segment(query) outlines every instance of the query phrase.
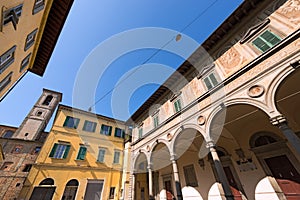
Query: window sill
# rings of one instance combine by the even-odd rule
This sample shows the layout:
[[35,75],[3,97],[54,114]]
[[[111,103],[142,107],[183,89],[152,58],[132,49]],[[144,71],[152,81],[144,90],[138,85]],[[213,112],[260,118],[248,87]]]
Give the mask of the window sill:
[[87,159],[82,160],[78,159],[75,159],[76,162],[85,162],[86,160]]
[[48,157],[54,160],[66,160],[66,158],[60,158]]

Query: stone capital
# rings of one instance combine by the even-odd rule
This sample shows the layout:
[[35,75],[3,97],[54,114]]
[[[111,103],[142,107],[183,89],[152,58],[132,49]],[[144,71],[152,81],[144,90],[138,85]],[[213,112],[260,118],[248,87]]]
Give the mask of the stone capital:
[[147,168],[148,170],[152,170],[153,164],[154,163],[149,163],[147,166]]
[[214,141],[210,140],[212,141],[208,141],[206,144],[206,148],[210,149],[211,148],[215,148],[215,144]]
[[178,155],[174,154],[170,156],[170,159],[172,162],[177,160],[177,156]]
[[287,123],[287,121],[285,117],[286,116],[280,115],[278,115],[278,116],[270,118],[270,123],[275,126],[279,126],[284,123]]

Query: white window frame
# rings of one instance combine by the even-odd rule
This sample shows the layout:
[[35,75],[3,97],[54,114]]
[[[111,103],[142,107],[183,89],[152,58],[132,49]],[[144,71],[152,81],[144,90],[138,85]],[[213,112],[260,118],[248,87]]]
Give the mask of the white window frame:
[[[105,157],[107,150],[107,148],[101,147],[99,147],[98,150],[97,162],[104,163],[105,161]],[[100,151],[104,151],[103,158],[102,162],[100,159],[99,161]]]
[[[121,155],[121,151],[119,150],[114,150],[113,164],[120,164]],[[115,162],[116,156],[116,154],[119,154],[118,161],[119,162]]]
[[14,62],[14,58],[16,47],[16,45],[15,45],[12,47],[0,56],[0,74],[6,70],[4,69],[6,69]]
[[[211,90],[212,89],[216,86],[221,82],[221,80],[218,73],[217,74],[216,70],[211,70],[207,73],[201,78],[204,85],[207,90]],[[212,87],[210,89],[207,85],[205,81],[206,79],[209,80],[210,83]],[[217,82],[218,83],[214,83],[211,79],[210,75],[213,75],[215,78]]]

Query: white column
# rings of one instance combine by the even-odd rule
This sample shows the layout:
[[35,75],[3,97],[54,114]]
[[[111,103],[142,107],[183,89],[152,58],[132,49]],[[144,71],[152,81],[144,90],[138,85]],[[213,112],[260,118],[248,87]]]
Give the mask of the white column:
[[176,160],[176,156],[172,154],[171,159],[173,170],[173,172],[175,184],[176,190],[177,200],[183,200],[181,188],[181,184],[180,181],[178,168]]
[[153,189],[153,184],[152,175],[152,171],[151,164],[149,164],[147,168],[148,168],[148,173],[149,179],[148,177],[149,183],[148,183],[149,185],[149,200],[154,200]]

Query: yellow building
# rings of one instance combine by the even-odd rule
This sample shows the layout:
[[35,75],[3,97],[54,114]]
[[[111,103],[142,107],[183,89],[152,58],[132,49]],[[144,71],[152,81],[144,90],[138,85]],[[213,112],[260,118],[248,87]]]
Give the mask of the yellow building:
[[121,193],[122,163],[123,157],[125,129],[124,122],[100,115],[66,106],[60,105],[56,114],[53,126],[45,143],[41,150],[36,162],[33,166],[21,192],[19,199],[35,199],[42,200],[51,199],[55,200],[66,199],[84,199],[88,200],[93,199],[119,199]]
[[55,45],[70,9],[73,2],[73,0],[19,0],[0,0],[1,13],[0,34],[0,102],[8,93],[26,73],[28,71],[38,75],[42,76],[46,68],[48,62],[54,49]]

